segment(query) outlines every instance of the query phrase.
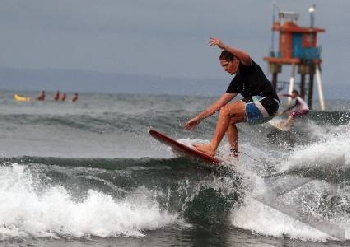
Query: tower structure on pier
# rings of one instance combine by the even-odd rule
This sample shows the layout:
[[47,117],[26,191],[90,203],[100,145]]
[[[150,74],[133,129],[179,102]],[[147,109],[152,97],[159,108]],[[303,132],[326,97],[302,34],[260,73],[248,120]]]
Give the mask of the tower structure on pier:
[[[309,9],[310,17],[310,25],[306,27],[298,26],[297,21],[299,17],[298,13],[286,11],[278,11],[278,20],[276,20],[275,15],[276,6],[274,6],[271,47],[269,56],[263,58],[269,65],[270,74],[272,75],[271,81],[276,89],[278,86],[278,76],[282,71],[282,66],[291,66],[291,76],[289,82],[289,93],[291,93],[294,87],[294,81],[296,70],[300,76],[299,93],[301,97],[306,98],[310,109],[312,109],[313,83],[315,73],[316,75],[321,110],[325,110],[323,95],[321,76],[321,62],[322,64],[321,53],[322,47],[317,44],[317,34],[321,32],[325,32],[325,29],[316,27],[314,25],[314,20],[315,4]],[[274,49],[275,39],[275,33],[279,33],[279,46],[277,50]]]

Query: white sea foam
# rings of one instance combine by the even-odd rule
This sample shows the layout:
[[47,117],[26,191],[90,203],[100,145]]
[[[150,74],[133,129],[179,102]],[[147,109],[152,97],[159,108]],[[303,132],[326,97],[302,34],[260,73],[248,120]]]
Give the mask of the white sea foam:
[[57,186],[52,187],[40,194],[35,191],[35,182],[30,172],[23,166],[16,164],[10,166],[1,168],[0,181],[0,240],[16,237],[25,237],[29,235],[40,237],[55,237],[64,236],[81,237],[98,236],[102,237],[119,236],[119,235],[139,237],[144,235],[143,231],[153,229],[161,228],[173,223],[180,223],[176,215],[165,212],[160,209],[156,201],[152,199],[152,196],[146,196],[152,193],[144,188],[142,192],[137,191],[125,198],[118,201],[110,196],[94,190],[89,190],[86,199],[80,202],[70,196],[65,187]]
[[237,227],[250,230],[258,234],[277,237],[287,236],[291,238],[316,241],[324,241],[329,237],[327,234],[317,230],[289,216],[250,197],[246,197],[245,205],[231,214],[231,220],[233,225]]
[[[286,177],[265,179],[259,176],[247,165],[248,170],[240,169],[245,175],[244,183],[249,184],[244,203],[241,207],[232,211],[231,216],[232,225],[252,231],[258,234],[279,237],[287,236],[291,238],[299,239],[309,241],[323,241],[336,238],[332,232],[336,231],[346,239],[350,239],[350,220],[346,213],[339,209],[343,214],[332,213],[332,209],[322,204],[333,197],[344,201],[339,201],[340,205],[347,205],[345,198],[350,196],[350,194],[342,187],[339,191],[338,184],[333,185],[325,181],[316,180],[315,178]],[[348,137],[350,132],[349,126],[337,126],[330,132],[322,134],[323,140],[319,142],[296,148],[286,160],[280,160],[280,164],[277,163],[276,169],[280,171],[285,172],[296,167],[307,168],[324,166],[323,168],[330,171],[341,168],[348,168],[349,164],[349,150],[350,142]],[[317,211],[324,209],[326,214],[331,214],[330,219],[324,218],[325,225],[328,230],[317,226],[313,221],[323,217],[322,213]],[[271,196],[272,190],[271,186],[281,186],[276,189],[281,191],[282,196],[276,195]],[[286,205],[292,205],[292,207],[281,205],[278,200]],[[298,212],[303,212],[299,218]],[[328,199],[323,197],[328,195]],[[294,187],[290,184],[295,183]],[[284,182],[286,186],[282,186]]]
[[[296,147],[294,151],[288,159],[280,164],[278,167],[281,171],[286,171],[296,166],[301,167],[320,166],[333,164],[333,166],[349,166],[350,160],[349,148],[350,144],[350,139],[348,138],[350,133],[350,125],[340,126],[334,127],[332,131],[328,133],[324,133],[322,136],[322,141],[321,141],[307,145],[301,146]],[[331,166],[328,168],[332,168]]]

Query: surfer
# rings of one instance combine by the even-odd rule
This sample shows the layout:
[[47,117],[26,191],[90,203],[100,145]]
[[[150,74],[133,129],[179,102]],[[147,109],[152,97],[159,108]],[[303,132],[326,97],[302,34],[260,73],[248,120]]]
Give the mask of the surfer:
[[[263,72],[260,67],[246,52],[224,44],[220,39],[211,37],[209,42],[210,46],[218,46],[222,51],[219,57],[220,64],[226,72],[234,76],[225,93],[221,96],[210,106],[205,110],[201,112],[196,116],[185,123],[185,129],[191,130],[204,119],[212,115],[219,110],[219,116],[213,138],[209,144],[195,144],[196,149],[209,155],[214,156],[219,145],[226,132],[230,148],[230,157],[238,158],[238,132],[236,124],[242,122],[247,122],[250,124],[257,124],[266,122],[272,119],[275,115],[279,107],[279,99],[274,88]],[[233,99],[240,93],[243,98],[239,101],[228,103]]]
[[66,93],[63,93],[61,100],[63,103],[66,99]]
[[78,93],[74,93],[74,95],[72,99],[72,102],[76,102],[77,101],[79,96],[78,97]]
[[59,101],[60,97],[60,93],[61,92],[57,91],[54,97],[54,101]]
[[289,94],[282,94],[283,97],[291,97],[292,99],[290,105],[287,109],[282,112],[282,114],[287,112],[290,111],[289,114],[288,118],[286,121],[282,121],[280,125],[285,128],[288,128],[292,126],[294,122],[295,118],[307,115],[309,111],[309,108],[307,104],[299,95],[298,91],[294,89],[291,95]]
[[41,101],[45,101],[46,95],[45,91],[42,91],[40,95],[36,98],[36,100]]

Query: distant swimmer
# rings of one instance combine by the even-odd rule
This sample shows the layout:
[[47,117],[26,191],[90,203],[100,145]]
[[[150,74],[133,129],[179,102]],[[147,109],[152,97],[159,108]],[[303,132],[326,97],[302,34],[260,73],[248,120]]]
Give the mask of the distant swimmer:
[[57,91],[54,97],[55,102],[56,101],[59,101],[60,97],[60,93],[61,92]]
[[74,93],[74,95],[72,99],[72,102],[76,102],[78,99],[78,93]]
[[[245,52],[224,44],[220,39],[211,37],[210,40],[210,46],[218,46],[222,51],[219,57],[220,64],[227,73],[235,75],[224,94],[205,110],[201,112],[195,117],[185,123],[185,129],[191,130],[204,119],[219,111],[219,116],[213,138],[209,144],[196,144],[195,146],[198,151],[214,156],[219,145],[226,132],[231,152],[230,156],[235,158],[238,157],[238,131],[236,124],[242,122],[247,122],[250,124],[258,124],[266,122],[272,119],[278,110],[280,101],[278,96],[274,88],[270,82],[266,77],[260,66]],[[229,103],[232,99],[236,97],[239,93],[243,96],[242,100]]]
[[63,93],[61,100],[63,103],[66,99],[66,93]]
[[45,91],[42,91],[40,95],[36,98],[36,100],[41,101],[45,101],[46,95]]
[[289,107],[281,113],[285,113],[289,111],[290,111],[289,114],[288,118],[286,121],[282,121],[281,124],[282,127],[290,127],[294,124],[295,118],[307,115],[309,111],[309,108],[306,102],[300,97],[299,98],[299,94],[297,90],[293,90],[291,95],[289,94],[282,94],[283,97],[290,97],[293,99],[292,100]]

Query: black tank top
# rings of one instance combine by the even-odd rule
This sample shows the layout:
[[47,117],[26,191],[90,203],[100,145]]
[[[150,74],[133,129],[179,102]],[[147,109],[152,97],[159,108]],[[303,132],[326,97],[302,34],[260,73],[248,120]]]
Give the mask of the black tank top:
[[[255,61],[251,60],[251,65],[248,66],[244,65],[240,62],[239,65],[238,70],[234,78],[233,78],[226,91],[226,93],[240,93],[245,101],[252,101],[252,97],[255,96],[266,98],[260,102],[270,115],[272,115],[278,110],[278,106],[279,98],[274,88],[269,80],[267,79],[260,66],[255,63]],[[275,102],[276,104],[272,103]]]

